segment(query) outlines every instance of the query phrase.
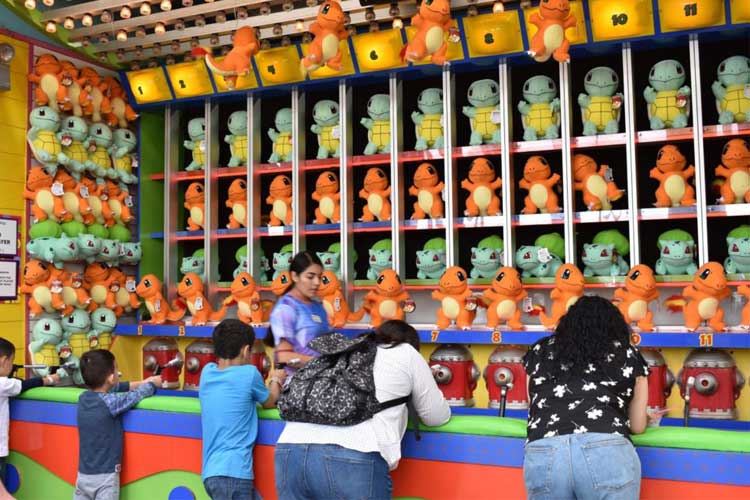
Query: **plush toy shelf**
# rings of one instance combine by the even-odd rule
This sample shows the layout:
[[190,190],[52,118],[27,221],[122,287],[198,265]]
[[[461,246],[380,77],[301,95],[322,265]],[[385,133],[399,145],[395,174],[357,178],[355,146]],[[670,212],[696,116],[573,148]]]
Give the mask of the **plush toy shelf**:
[[239,228],[237,229],[219,229],[215,231],[217,238],[222,239],[227,239],[246,238],[249,231],[245,228]]
[[707,217],[719,217],[750,216],[750,203],[745,203],[743,204],[721,205],[709,205],[707,208]]
[[499,216],[471,217],[460,217],[455,220],[454,227],[457,228],[479,228],[504,227],[504,221],[502,216],[498,215]]
[[247,166],[238,166],[236,167],[220,167],[216,169],[217,176],[220,178],[226,178],[245,177],[247,174]]
[[341,230],[341,223],[334,223],[332,224],[306,224],[304,227],[304,234],[310,235],[319,234],[338,234]]
[[349,162],[349,165],[354,166],[363,166],[384,165],[388,165],[390,162],[390,153],[381,153],[379,154],[365,155],[353,156]]
[[680,207],[662,208],[644,208],[638,210],[638,216],[639,220],[663,220],[686,219],[696,218],[696,206],[688,206],[684,207]]
[[657,130],[639,131],[636,135],[636,143],[648,143],[675,142],[688,141],[693,139],[693,127],[686,127],[684,128]]
[[437,160],[444,158],[444,153],[442,149],[429,149],[431,150],[417,151],[407,151],[399,153],[398,157],[399,163],[417,162]]
[[532,226],[558,224],[564,224],[564,213],[556,213],[554,214],[521,214],[513,216],[512,226]]
[[292,226],[267,226],[265,227],[258,227],[255,231],[261,236],[291,236],[293,230]]
[[255,166],[255,172],[259,174],[272,174],[287,173],[292,172],[292,162],[283,162],[279,163],[269,163],[259,164]]
[[390,231],[392,226],[391,225],[391,221],[377,221],[375,222],[354,222],[352,225],[352,231],[356,233],[359,232],[377,232]]
[[339,158],[329,158],[325,159],[318,159],[306,160],[302,162],[300,170],[305,171],[318,170],[322,170],[332,168],[338,168],[340,163]]
[[627,137],[625,133],[618,133],[616,134],[599,135],[589,136],[580,136],[571,138],[571,149],[582,149],[621,146],[627,144]]
[[740,135],[750,135],[750,123],[733,123],[735,124],[719,125],[709,125],[703,127],[703,132],[704,138],[709,138],[724,137]]
[[574,216],[574,223],[590,223],[613,222],[628,222],[630,219],[630,210],[626,209],[619,209],[621,210],[597,211],[588,211],[576,212]]
[[424,230],[445,229],[446,225],[446,219],[442,218],[437,219],[430,219],[410,220],[406,220],[401,223],[402,228],[405,230]]
[[204,238],[204,230],[198,231],[177,231],[175,234],[175,240],[180,241],[193,241],[200,240]]
[[546,140],[528,141],[523,141],[513,142],[511,145],[511,153],[530,153],[534,152],[557,151],[562,150],[562,139],[544,139]]

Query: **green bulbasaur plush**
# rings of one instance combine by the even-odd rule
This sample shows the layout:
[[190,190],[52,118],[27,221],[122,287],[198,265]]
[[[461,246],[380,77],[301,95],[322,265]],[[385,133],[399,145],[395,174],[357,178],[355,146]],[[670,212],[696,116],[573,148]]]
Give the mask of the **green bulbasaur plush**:
[[445,239],[439,237],[428,240],[425,244],[422,250],[416,251],[416,266],[418,270],[417,275],[417,279],[439,279],[445,271],[446,267],[446,244]]
[[728,255],[724,262],[724,266],[726,273],[735,274],[750,273],[750,225],[743,225],[731,230],[726,239]]
[[654,268],[657,275],[692,275],[696,273],[698,268],[695,262],[696,247],[693,237],[684,230],[674,229],[665,232],[659,235],[657,245],[659,250],[660,256],[657,260]]
[[494,277],[498,269],[503,265],[504,253],[504,242],[498,235],[491,235],[481,240],[476,247],[471,247],[471,261],[472,267],[470,273],[470,277],[474,279],[481,278],[490,279]]

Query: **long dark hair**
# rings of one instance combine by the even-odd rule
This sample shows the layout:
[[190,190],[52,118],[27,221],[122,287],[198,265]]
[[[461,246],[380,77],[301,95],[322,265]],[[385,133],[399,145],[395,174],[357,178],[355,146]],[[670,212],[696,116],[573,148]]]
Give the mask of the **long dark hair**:
[[[308,250],[302,250],[293,256],[290,266],[290,272],[300,275],[309,267],[316,264],[322,267],[322,263],[318,256],[315,253]],[[270,347],[275,347],[275,342],[272,331],[269,325],[266,335],[263,340],[264,344]],[[285,295],[294,288],[294,283],[293,280],[289,287],[284,291],[283,295]]]
[[615,354],[624,353],[630,343],[631,330],[620,312],[610,301],[598,296],[583,296],[575,303],[561,319],[554,334],[554,348],[557,360],[562,364],[570,367],[569,373],[581,373],[591,363],[601,366],[607,354],[611,353],[615,342],[620,342],[621,349],[615,348]]
[[420,347],[420,340],[416,330],[409,324],[401,320],[388,320],[381,324],[371,335],[373,340],[380,344],[390,344],[390,348],[404,343],[407,343],[413,346],[418,352]]

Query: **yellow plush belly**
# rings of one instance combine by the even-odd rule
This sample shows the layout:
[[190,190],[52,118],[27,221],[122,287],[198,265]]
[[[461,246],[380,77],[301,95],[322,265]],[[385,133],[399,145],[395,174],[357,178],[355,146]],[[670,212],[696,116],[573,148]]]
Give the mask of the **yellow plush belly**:
[[548,197],[548,191],[546,187],[541,184],[537,183],[532,185],[529,191],[529,196],[534,204],[536,206],[541,210],[546,210],[546,205]]
[[637,322],[645,318],[648,311],[648,303],[644,300],[635,300],[629,305],[628,310],[628,315],[631,321]]
[[201,225],[203,224],[203,211],[201,208],[197,207],[192,207],[190,210],[190,216],[194,224]]
[[714,317],[718,309],[719,303],[718,299],[712,298],[705,298],[700,301],[698,305],[698,312],[700,317],[704,320],[708,320]]
[[512,300],[506,299],[499,302],[496,307],[496,312],[499,319],[506,320],[512,317],[516,310],[516,303]]
[[93,301],[99,304],[105,304],[108,293],[108,288],[102,285],[93,285],[90,291],[90,295]]
[[442,28],[436,26],[429,28],[425,36],[425,43],[428,53],[432,54],[441,48],[444,43],[444,33]]
[[232,207],[233,216],[238,222],[242,224],[246,224],[246,211],[244,205],[239,203],[235,203]]
[[607,184],[601,176],[597,175],[590,175],[586,182],[586,188],[590,193],[601,201],[603,210],[607,210],[611,209],[611,205],[608,203],[607,192]]
[[148,310],[149,314],[153,316],[155,312],[157,312],[155,307],[153,303],[149,300],[146,300],[145,303],[146,309]]
[[578,296],[574,296],[569,299],[566,304],[566,310],[567,310],[571,307],[577,302],[579,298]]
[[280,200],[276,200],[273,202],[272,211],[275,216],[285,222],[287,215],[287,204]]
[[368,207],[373,214],[374,215],[379,218],[383,207],[383,200],[381,196],[376,194],[369,194],[367,200]]
[[564,30],[561,24],[550,24],[544,32],[543,38],[546,51],[550,53],[557,49],[561,45],[564,38]]
[[51,293],[48,287],[42,286],[37,286],[34,290],[32,295],[39,305],[45,308],[51,307]]
[[730,176],[729,183],[734,194],[737,202],[742,202],[746,193],[750,187],[750,172],[747,171],[737,170]]
[[334,203],[331,198],[326,196],[321,199],[319,205],[321,213],[327,218],[329,219],[333,218],[334,214]]
[[321,46],[322,46],[322,57],[325,62],[336,55],[339,50],[339,40],[337,36],[333,35],[328,35],[323,38]]
[[323,300],[322,303],[323,307],[325,310],[329,318],[333,317],[334,313],[334,309],[331,303],[327,300]]
[[455,298],[451,297],[446,297],[441,300],[441,305],[443,312],[448,318],[453,319],[457,318],[461,309],[461,305],[459,303]]
[[489,205],[491,200],[492,194],[489,188],[485,186],[478,186],[474,191],[472,195],[473,199],[480,211],[482,215],[487,215],[487,208]]
[[420,208],[426,213],[431,215],[432,211],[433,201],[433,194],[426,190],[420,190],[418,196],[418,203]]
[[664,189],[667,195],[670,199],[673,206],[679,205],[681,200],[685,193],[685,180],[679,175],[670,175],[664,183]]
[[250,316],[253,312],[250,307],[249,303],[246,301],[242,300],[238,302],[237,301],[238,308],[238,312],[243,315],[246,316]]
[[39,207],[48,214],[52,214],[54,211],[54,199],[52,193],[49,191],[39,191],[36,196],[36,202]]
[[381,302],[378,307],[378,311],[382,317],[387,319],[394,318],[396,315],[398,310],[398,306],[397,302],[393,300],[388,299]]

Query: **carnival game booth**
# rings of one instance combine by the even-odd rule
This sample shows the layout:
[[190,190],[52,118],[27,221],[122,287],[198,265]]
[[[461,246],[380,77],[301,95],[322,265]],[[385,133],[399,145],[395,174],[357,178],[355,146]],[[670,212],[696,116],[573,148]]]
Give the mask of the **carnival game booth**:
[[[425,356],[456,415],[445,427],[427,430],[419,443],[408,433],[402,465],[395,474],[395,494],[431,498],[524,497],[521,472],[527,403],[521,358],[528,345],[549,334],[566,308],[585,293],[614,299],[634,328],[633,341],[651,364],[649,407],[670,410],[659,426],[633,438],[643,464],[643,497],[746,497],[750,491],[750,401],[744,378],[750,368],[750,289],[750,147],[750,5],[744,0],[551,1],[563,15],[532,2],[453,3],[440,20],[402,22],[427,7],[407,3],[365,8],[345,2],[264,14],[269,20],[236,14],[236,23],[184,26],[196,5],[175,9],[159,19],[180,19],[186,35],[175,33],[168,57],[151,67],[137,60],[158,50],[125,37],[120,61],[135,64],[117,75],[126,100],[113,126],[136,133],[136,147],[112,147],[111,164],[82,168],[79,183],[91,182],[87,200],[111,208],[92,218],[83,217],[74,236],[63,214],[27,215],[30,248],[22,278],[34,298],[40,282],[49,289],[49,308],[34,309],[28,298],[30,359],[48,365],[61,365],[75,382],[77,351],[109,341],[126,378],[137,379],[161,369],[170,387],[127,416],[123,496],[156,490],[168,498],[201,497],[198,386],[200,369],[211,357],[212,323],[236,315],[264,337],[272,301],[289,286],[290,257],[301,248],[318,252],[326,270],[320,292],[333,328],[353,336],[388,317],[403,317],[418,328]],[[75,461],[56,461],[61,449],[75,455],[74,405],[77,389],[35,390],[12,405],[11,459],[20,498],[34,498],[46,484],[72,489]],[[262,412],[255,473],[263,496],[273,497],[272,448],[282,426],[275,412]],[[89,259],[47,257],[37,239],[73,239],[102,248]],[[235,32],[232,50],[217,58],[205,57],[203,35]],[[58,290],[48,266],[70,273],[70,300]],[[29,159],[29,175],[54,177],[42,154]],[[268,370],[270,360],[260,344],[255,348],[258,368]],[[96,156],[97,121],[82,112],[95,129],[86,155]],[[331,28],[325,16],[344,9]],[[29,111],[34,118],[41,104],[32,100]],[[428,29],[441,31],[426,44]]]

